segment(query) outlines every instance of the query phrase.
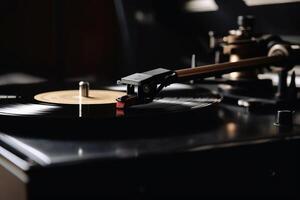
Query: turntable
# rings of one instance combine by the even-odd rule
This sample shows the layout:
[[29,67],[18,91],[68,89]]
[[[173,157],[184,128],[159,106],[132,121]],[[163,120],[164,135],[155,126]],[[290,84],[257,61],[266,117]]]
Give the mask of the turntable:
[[[232,30],[224,37],[217,37],[210,31],[210,47],[215,56],[215,64],[196,66],[194,55],[191,67],[183,67],[176,70],[164,68],[159,68],[126,76],[120,79],[117,84],[99,85],[85,81],[57,84],[48,82],[35,84],[0,86],[0,115],[1,127],[0,131],[1,179],[9,181],[0,184],[0,191],[5,191],[0,197],[23,199],[33,199],[45,196],[85,196],[132,196],[140,198],[164,195],[170,196],[243,195],[298,195],[299,171],[298,157],[300,133],[299,90],[294,66],[300,63],[300,45],[272,35],[258,34],[253,31],[253,17],[238,17],[238,29]],[[265,75],[267,70],[280,81],[275,85],[271,79],[261,79],[260,74]]]

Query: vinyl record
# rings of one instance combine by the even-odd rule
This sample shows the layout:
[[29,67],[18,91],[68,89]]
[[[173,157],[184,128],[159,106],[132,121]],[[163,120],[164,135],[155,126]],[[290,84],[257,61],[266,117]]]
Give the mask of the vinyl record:
[[[115,102],[111,102],[116,96],[125,94],[125,87],[121,86],[95,86],[91,92],[93,100],[88,99],[81,103],[77,103],[76,97],[77,91],[73,89],[79,84],[75,84],[68,86],[54,86],[50,84],[26,85],[10,86],[0,87],[0,120],[5,123],[8,127],[24,131],[33,132],[40,131],[42,135],[50,131],[52,135],[58,131],[67,131],[77,135],[84,130],[85,134],[89,134],[95,130],[100,129],[110,132],[115,130],[117,125],[119,130],[124,130],[133,132],[134,127],[141,126],[162,126],[167,127],[169,122],[173,126],[175,121],[182,122],[189,119],[193,116],[200,115],[206,115],[213,110],[216,105],[221,101],[220,97],[209,92],[209,91],[199,87],[181,84],[175,84],[162,91],[161,94],[150,103],[132,106],[124,111],[115,110]],[[107,94],[110,98],[107,102]]]

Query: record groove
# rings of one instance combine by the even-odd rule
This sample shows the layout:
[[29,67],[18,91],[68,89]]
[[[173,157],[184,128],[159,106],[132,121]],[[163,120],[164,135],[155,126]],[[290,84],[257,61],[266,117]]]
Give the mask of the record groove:
[[[14,132],[24,135],[28,134],[42,137],[48,135],[52,136],[56,135],[63,136],[88,135],[96,135],[100,137],[111,138],[117,137],[118,138],[135,136],[142,137],[149,135],[154,136],[157,128],[164,127],[166,134],[174,134],[178,130],[184,128],[183,124],[192,124],[198,128],[200,120],[203,128],[215,123],[217,116],[216,107],[221,100],[219,96],[213,94],[209,91],[199,87],[181,84],[180,87],[177,85],[169,87],[162,91],[161,94],[150,103],[132,106],[127,109],[121,114],[116,108],[114,103],[104,104],[70,104],[50,103],[38,101],[34,97],[38,94],[50,91],[49,87],[34,86],[30,87],[26,86],[19,86],[18,90],[9,92],[9,86],[0,91],[8,91],[1,94],[3,96],[15,96],[15,98],[4,98],[0,99],[0,122]],[[114,90],[109,87],[99,87],[96,89],[113,91],[116,94],[124,94],[125,88],[113,86]],[[175,127],[176,131],[170,131],[169,128]],[[140,131],[139,132],[139,127],[143,127]],[[54,87],[54,91],[58,90]]]

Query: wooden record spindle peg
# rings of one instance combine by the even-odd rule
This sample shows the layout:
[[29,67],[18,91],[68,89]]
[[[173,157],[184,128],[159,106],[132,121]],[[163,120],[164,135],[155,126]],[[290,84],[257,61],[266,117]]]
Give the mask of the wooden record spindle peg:
[[79,83],[79,97],[89,97],[89,82],[81,81]]

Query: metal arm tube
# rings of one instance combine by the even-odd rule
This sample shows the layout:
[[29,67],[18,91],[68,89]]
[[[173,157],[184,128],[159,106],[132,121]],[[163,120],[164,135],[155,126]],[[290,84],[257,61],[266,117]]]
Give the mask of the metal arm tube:
[[188,79],[186,80],[196,77],[200,77],[204,78],[232,72],[245,70],[247,69],[263,67],[277,63],[275,64],[277,64],[283,61],[286,57],[281,55],[277,55],[275,56],[268,56],[245,59],[235,62],[228,62],[216,64],[201,66],[193,68],[189,68],[177,70],[175,71],[178,79]]

